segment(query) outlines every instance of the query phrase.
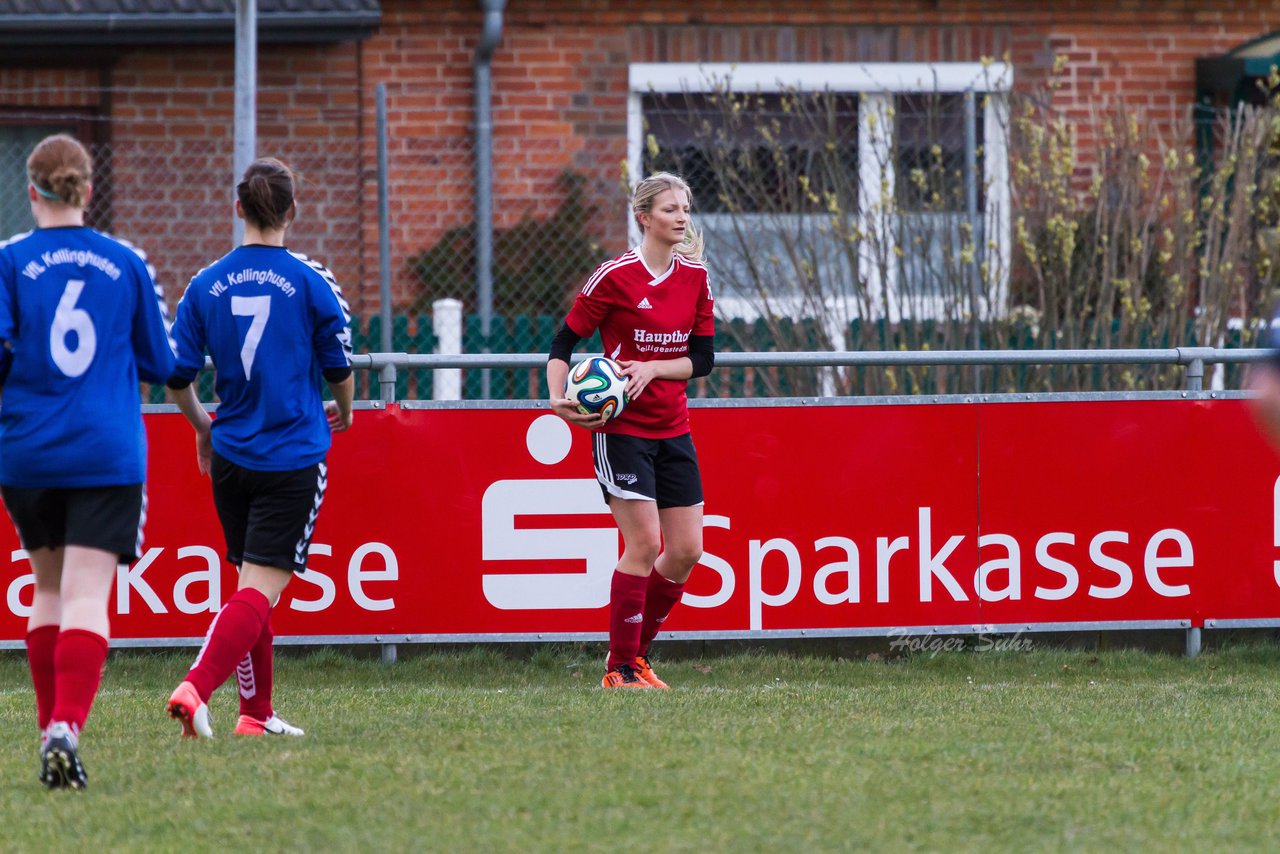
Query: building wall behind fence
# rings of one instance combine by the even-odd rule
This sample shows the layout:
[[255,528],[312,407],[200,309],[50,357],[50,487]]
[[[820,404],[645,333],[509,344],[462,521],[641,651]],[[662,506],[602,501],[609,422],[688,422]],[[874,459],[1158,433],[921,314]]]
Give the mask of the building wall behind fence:
[[[93,210],[110,212],[96,222],[146,249],[171,303],[175,303],[192,275],[232,248],[233,199],[233,61],[229,47],[161,48],[125,52],[117,63],[104,70],[5,70],[0,73],[0,104],[10,116],[26,114],[43,123],[71,123],[92,129],[89,141],[95,158],[98,199]],[[354,45],[337,49],[308,46],[272,47],[261,50],[258,103],[258,153],[284,158],[300,175],[299,216],[289,236],[289,246],[326,262],[352,297],[358,297],[368,270],[376,276],[376,246],[361,239],[363,169],[357,57]],[[27,152],[5,152],[5,170],[21,169]]]
[[[1194,100],[1194,59],[1220,53],[1280,27],[1280,2],[1168,2],[1047,4],[1030,0],[997,6],[975,0],[946,3],[878,0],[858,4],[743,2],[594,2],[551,0],[537,4],[513,4],[506,10],[502,40],[494,56],[495,224],[504,229],[527,217],[547,217],[562,197],[556,179],[565,169],[584,175],[598,210],[590,235],[606,256],[625,250],[627,217],[622,189],[628,64],[637,62],[970,62],[1008,57],[1015,67],[1015,86],[1023,92],[1052,85],[1047,97],[1074,125],[1083,164],[1088,167],[1097,113],[1119,100],[1136,105],[1171,124]],[[393,225],[393,258],[403,258],[435,243],[446,230],[471,221],[471,186],[441,183],[464,171],[456,156],[469,160],[473,54],[482,20],[470,3],[387,1],[381,32],[362,46],[366,84],[386,80],[392,87],[392,150],[393,222],[412,217],[412,226]],[[407,268],[396,267],[397,303],[405,303],[416,284]],[[556,252],[555,245],[530,245],[529,253]],[[1054,72],[1060,55],[1067,64]]]
[[[585,241],[600,258],[619,253],[627,243],[622,164],[626,156],[627,70],[632,62],[957,62],[1009,56],[1022,91],[1055,82],[1050,98],[1075,125],[1082,149],[1087,149],[1093,110],[1116,98],[1171,117],[1193,99],[1194,58],[1219,53],[1280,27],[1280,1],[1256,0],[1052,4],[1027,0],[995,6],[980,0],[881,0],[837,6],[816,0],[716,2],[549,0],[536,4],[509,4],[494,62],[495,225],[508,233],[507,253],[532,260],[567,252],[568,241]],[[408,260],[469,226],[473,217],[472,63],[482,20],[476,4],[459,0],[383,0],[383,27],[364,42],[332,45],[259,45],[259,152],[282,155],[303,173],[302,212],[290,244],[332,266],[357,311],[369,316],[379,309],[373,86],[386,82],[389,94],[392,279],[396,310],[419,312],[422,290]],[[0,108],[60,108],[100,123],[110,165],[111,227],[148,248],[173,300],[192,273],[229,248],[233,58],[227,46],[124,48],[116,60],[83,67],[0,68]],[[591,215],[583,229],[559,234],[519,227],[551,217],[564,200],[564,173],[579,175]],[[469,298],[473,285],[469,245],[443,246],[458,297]],[[1053,68],[1061,54],[1068,63],[1055,78]]]

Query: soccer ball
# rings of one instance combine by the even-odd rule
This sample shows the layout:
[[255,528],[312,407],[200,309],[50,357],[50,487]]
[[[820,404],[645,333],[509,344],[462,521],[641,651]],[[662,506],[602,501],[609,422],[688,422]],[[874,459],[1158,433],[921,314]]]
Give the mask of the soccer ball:
[[621,367],[611,359],[596,356],[589,358],[573,366],[569,374],[565,396],[576,403],[583,414],[600,414],[607,421],[618,416],[625,408],[628,398],[624,390],[627,380],[621,373]]

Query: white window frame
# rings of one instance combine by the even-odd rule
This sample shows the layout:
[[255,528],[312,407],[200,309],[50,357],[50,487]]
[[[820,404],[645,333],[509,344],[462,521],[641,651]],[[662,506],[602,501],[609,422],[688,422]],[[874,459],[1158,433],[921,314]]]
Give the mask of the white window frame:
[[[640,176],[643,162],[644,133],[642,95],[728,90],[736,92],[831,92],[859,95],[858,130],[860,185],[858,219],[864,233],[871,224],[872,213],[883,208],[882,186],[895,187],[887,152],[892,151],[894,123],[886,120],[897,93],[975,93],[983,123],[982,177],[987,189],[982,214],[997,248],[986,253],[995,285],[991,304],[981,306],[982,315],[1003,315],[1007,310],[1009,269],[1011,257],[1009,166],[1008,161],[1009,94],[1013,81],[1013,67],[1006,62],[972,63],[747,63],[740,64],[638,63],[630,64],[627,121],[628,164],[631,176]],[[887,280],[882,282],[878,266],[866,255],[860,261],[860,274],[876,296],[896,289],[898,265],[889,265]],[[755,313],[747,300],[716,300],[721,313],[731,317],[750,317]],[[946,310],[939,299],[920,307],[919,319],[941,316]],[[627,218],[633,245],[641,239],[634,220]],[[897,301],[890,300],[890,321],[898,321]],[[880,163],[889,163],[889,174],[882,176]],[[886,242],[887,251],[894,252],[893,243]]]

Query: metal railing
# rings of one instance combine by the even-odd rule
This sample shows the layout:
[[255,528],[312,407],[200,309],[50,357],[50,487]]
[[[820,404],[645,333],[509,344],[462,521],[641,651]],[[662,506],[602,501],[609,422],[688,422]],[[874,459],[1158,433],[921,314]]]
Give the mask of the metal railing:
[[[716,355],[716,367],[813,367],[817,368],[927,366],[1094,365],[1137,364],[1181,365],[1185,367],[1185,391],[1202,391],[1206,366],[1213,364],[1240,364],[1264,362],[1273,356],[1272,350],[1256,348],[1179,347],[1159,349],[1077,350],[977,350],[826,352],[822,351],[781,352],[721,352]],[[393,353],[370,353],[353,356],[354,368],[378,372],[381,402],[396,402],[397,371],[415,369],[453,370],[460,369],[530,369],[545,365],[546,354],[467,354],[445,355]],[[580,354],[574,360],[592,355]]]

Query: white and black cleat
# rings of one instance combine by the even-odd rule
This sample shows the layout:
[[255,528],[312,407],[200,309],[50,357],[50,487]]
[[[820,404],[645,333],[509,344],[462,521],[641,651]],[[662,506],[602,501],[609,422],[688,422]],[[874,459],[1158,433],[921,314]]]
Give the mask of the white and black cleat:
[[47,785],[48,775],[49,777],[48,759],[45,750],[48,740],[47,730],[42,729],[40,735],[40,744],[38,750],[38,755],[40,763],[39,783]]
[[299,737],[305,734],[304,730],[289,723],[273,713],[267,720],[260,720],[247,715],[240,715],[234,734],[244,736],[277,735]]
[[41,754],[43,782],[48,789],[70,788],[76,790],[84,790],[87,786],[87,774],[78,755],[78,737],[73,728],[64,722],[56,722],[51,724],[47,731],[47,739]]

